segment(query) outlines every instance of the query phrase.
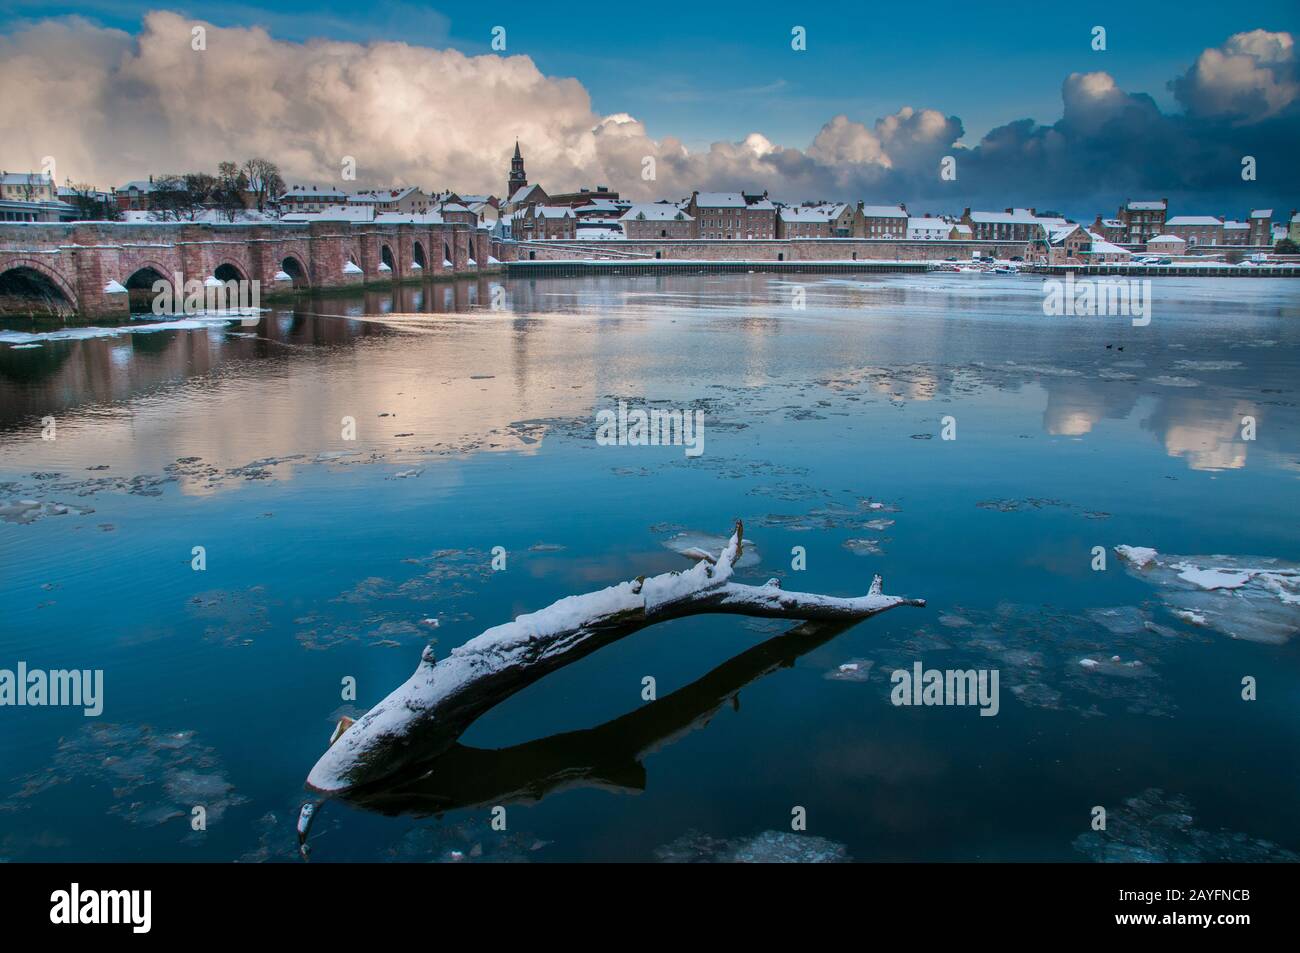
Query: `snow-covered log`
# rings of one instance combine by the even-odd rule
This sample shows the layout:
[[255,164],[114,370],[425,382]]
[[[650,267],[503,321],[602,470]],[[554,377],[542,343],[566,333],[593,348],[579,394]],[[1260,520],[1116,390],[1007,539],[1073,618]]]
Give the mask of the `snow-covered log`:
[[595,727],[565,732],[500,749],[473,748],[457,742],[423,769],[399,780],[345,795],[352,805],[386,814],[436,814],[458,809],[535,802],[560,791],[588,788],[627,793],[643,792],[647,786],[647,756],[708,725],[724,706],[739,710],[741,691],[779,669],[790,667],[801,657],[827,643],[858,623],[849,621],[804,622],[734,656],[694,682]]
[[720,613],[811,621],[860,620],[900,605],[923,606],[923,600],[883,595],[878,575],[866,595],[846,598],[781,590],[773,581],[757,587],[732,582],[733,569],[743,550],[743,527],[738,520],[735,531],[715,561],[701,559],[689,570],[635,579],[596,592],[563,598],[546,608],[489,629],[440,660],[426,647],[416,673],[337,737],[311,770],[306,786],[323,794],[337,794],[378,781],[445,751],[483,713],[536,680],[648,625],[694,614]]

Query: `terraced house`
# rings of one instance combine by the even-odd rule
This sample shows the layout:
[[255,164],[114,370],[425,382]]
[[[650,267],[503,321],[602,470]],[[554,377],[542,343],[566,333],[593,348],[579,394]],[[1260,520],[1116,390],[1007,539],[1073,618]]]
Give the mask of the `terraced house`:
[[907,237],[908,214],[905,205],[884,206],[868,205],[859,202],[854,211],[853,236],[857,238],[903,240]]
[[1117,217],[1124,230],[1123,242],[1130,244],[1140,244],[1164,233],[1168,207],[1168,199],[1127,201],[1119,208]]
[[1199,245],[1224,245],[1224,222],[1217,217],[1201,215],[1184,215],[1171,217],[1166,221],[1164,233],[1182,238],[1189,247]]
[[672,203],[662,202],[633,205],[619,217],[626,240],[673,239],[690,239],[694,237],[695,220],[685,211]]
[[745,240],[777,238],[776,207],[767,197],[767,193],[709,193],[693,192],[686,209],[696,224],[695,237],[702,239]]

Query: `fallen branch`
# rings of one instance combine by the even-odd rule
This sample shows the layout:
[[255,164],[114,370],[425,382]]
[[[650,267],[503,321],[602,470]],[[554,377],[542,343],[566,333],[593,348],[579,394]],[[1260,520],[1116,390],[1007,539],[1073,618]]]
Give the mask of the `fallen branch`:
[[811,621],[860,620],[900,605],[924,605],[924,600],[882,595],[880,577],[876,576],[867,595],[849,598],[785,591],[772,583],[754,587],[730,581],[743,547],[743,528],[741,522],[715,561],[699,560],[690,570],[640,578],[588,594],[567,597],[542,610],[489,629],[439,661],[427,647],[413,676],[340,734],[311,770],[306,786],[324,794],[337,794],[376,782],[445,751],[481,714],[536,680],[648,625],[696,614],[721,613]]

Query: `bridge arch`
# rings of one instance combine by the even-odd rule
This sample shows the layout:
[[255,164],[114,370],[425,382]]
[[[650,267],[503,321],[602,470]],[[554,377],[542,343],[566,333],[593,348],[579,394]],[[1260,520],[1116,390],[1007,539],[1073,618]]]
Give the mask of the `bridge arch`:
[[281,262],[280,269],[291,276],[293,288],[306,288],[311,286],[309,274],[306,267],[296,254],[290,253]]
[[444,261],[450,264],[454,264],[455,259],[448,243],[444,239]]
[[422,271],[428,271],[428,262],[422,242],[418,239],[413,242],[413,259],[415,264],[419,265]]
[[77,295],[72,285],[55,269],[43,262],[28,258],[14,258],[0,262],[0,298],[5,299],[29,302],[40,310],[60,314],[74,312],[78,306]]
[[245,271],[240,265],[228,260],[219,263],[213,271],[212,276],[223,282],[232,280],[239,281],[249,280]]
[[388,266],[391,273],[396,274],[398,270],[397,264],[391,248],[388,243],[382,243],[380,253],[381,263]]

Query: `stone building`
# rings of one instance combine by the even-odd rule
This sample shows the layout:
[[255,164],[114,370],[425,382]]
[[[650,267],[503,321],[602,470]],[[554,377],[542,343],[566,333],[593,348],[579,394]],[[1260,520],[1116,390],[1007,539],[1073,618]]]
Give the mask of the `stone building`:
[[625,236],[628,240],[671,239],[690,239],[694,237],[695,220],[685,211],[672,203],[633,204],[619,219]]
[[794,207],[787,206],[780,209],[777,216],[777,238],[783,239],[806,238],[832,238],[832,218],[829,210],[823,207],[812,207],[808,206]]
[[1267,246],[1272,244],[1271,238],[1272,228],[1272,209],[1258,209],[1250,211],[1249,222],[1248,244],[1253,245]]
[[1045,239],[1048,224],[1060,224],[1059,220],[1038,216],[1034,208],[1009,208],[1002,212],[973,211],[968,207],[963,212],[961,222],[971,227],[973,239],[980,241],[1031,241]]
[[1167,214],[1168,199],[1152,200],[1127,201],[1118,210],[1118,218],[1124,229],[1124,242],[1131,244],[1144,243],[1164,232]]
[[948,240],[953,232],[953,224],[940,217],[930,216],[909,217],[907,221],[907,241],[931,241]]
[[1168,234],[1160,234],[1149,239],[1146,243],[1146,249],[1149,253],[1154,254],[1175,256],[1182,255],[1186,252],[1187,244],[1181,237]]
[[887,206],[865,205],[859,201],[854,212],[854,238],[904,240],[907,235],[908,214],[905,205]]
[[422,214],[430,210],[433,204],[431,197],[424,193],[419,187],[411,186],[395,189],[363,190],[348,195],[346,204],[373,208],[375,214],[396,213],[405,215]]
[[1048,237],[1048,264],[1083,264],[1089,260],[1087,256],[1091,249],[1092,239],[1088,232],[1077,224],[1066,224],[1050,229]]
[[1213,216],[1204,216],[1188,215],[1169,218],[1165,224],[1164,233],[1182,238],[1188,247],[1204,245],[1224,245],[1224,221]]
[[776,208],[765,193],[707,193],[693,192],[685,210],[695,223],[695,237],[702,239],[746,240],[775,238],[777,233]]
[[1251,227],[1249,223],[1231,220],[1225,220],[1223,224],[1223,244],[1229,246],[1243,246],[1249,244]]
[[319,212],[336,205],[347,204],[349,195],[341,190],[330,187],[304,186],[296,185],[283,193],[280,198],[281,211],[288,213],[311,212]]

